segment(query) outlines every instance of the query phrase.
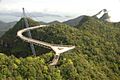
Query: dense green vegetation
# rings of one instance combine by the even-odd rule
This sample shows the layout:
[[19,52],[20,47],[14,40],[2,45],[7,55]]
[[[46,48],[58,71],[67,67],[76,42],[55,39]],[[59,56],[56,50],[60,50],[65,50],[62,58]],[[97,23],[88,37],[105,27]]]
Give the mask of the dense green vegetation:
[[[25,28],[24,22],[23,18],[18,22],[17,23],[14,27],[9,30],[2,36],[0,40],[1,42],[1,47],[0,45],[1,50],[0,48],[1,52],[8,54],[6,55],[11,55],[12,54],[16,56],[17,57],[24,57],[30,55],[31,55],[31,51],[28,43],[24,42],[15,35],[17,35],[17,31],[21,29]],[[31,19],[28,19],[30,27],[31,26],[39,25],[39,22],[37,22]]]
[[[57,66],[50,66],[49,63],[52,59],[54,54],[53,52],[49,52],[51,50],[45,50],[47,49],[43,48],[36,47],[37,53],[45,51],[48,53],[42,54],[36,57],[30,56],[28,56],[30,52],[29,45],[18,38],[17,38],[15,33],[13,33],[18,31],[16,30],[19,30],[17,25],[20,24],[18,25],[22,24],[18,22],[16,26],[16,29],[12,29],[12,30],[7,32],[2,38],[4,41],[8,39],[7,43],[11,43],[14,47],[6,49],[0,49],[2,53],[3,51],[7,54],[8,54],[10,50],[10,54],[14,54],[12,56],[7,56],[0,53],[0,79],[26,80],[25,79],[33,80],[37,79],[38,80],[120,80],[120,23],[110,23],[99,20],[95,18],[89,17],[86,16],[77,26],[73,27],[69,26],[65,24],[60,24],[50,25],[51,27],[39,29],[34,31],[32,31],[33,37],[33,38],[45,41],[50,43],[63,44],[69,44],[74,45],[77,47],[73,50],[60,55],[60,59]],[[17,58],[13,56],[14,55],[18,55],[22,57],[27,54],[28,57],[24,58]],[[15,39],[19,41],[14,42]],[[31,19],[31,23],[34,23]],[[10,38],[12,33],[12,38]],[[2,44],[1,47],[3,47]]]

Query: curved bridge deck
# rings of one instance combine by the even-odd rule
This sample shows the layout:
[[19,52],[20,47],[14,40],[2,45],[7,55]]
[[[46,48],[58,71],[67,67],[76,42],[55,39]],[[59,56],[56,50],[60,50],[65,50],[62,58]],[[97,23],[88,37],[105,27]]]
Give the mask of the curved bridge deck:
[[52,63],[49,65],[56,65],[58,61],[60,54],[75,48],[75,46],[69,45],[62,45],[56,44],[52,44],[45,42],[37,40],[30,38],[24,36],[23,33],[27,31],[36,29],[44,27],[50,27],[47,25],[41,25],[39,26],[29,27],[18,31],[17,34],[18,38],[19,37],[24,41],[30,43],[32,43],[39,46],[45,47],[51,49],[56,53],[53,60],[52,59]]

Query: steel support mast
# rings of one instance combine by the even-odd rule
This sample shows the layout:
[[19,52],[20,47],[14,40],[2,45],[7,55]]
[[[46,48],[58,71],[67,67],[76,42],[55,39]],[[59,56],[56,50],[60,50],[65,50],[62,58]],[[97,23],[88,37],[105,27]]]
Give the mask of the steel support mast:
[[[29,26],[27,18],[25,13],[25,9],[23,7],[23,16],[25,23],[25,27],[28,28]],[[32,53],[35,57],[36,54],[34,46],[31,42],[30,44],[30,47],[32,51]],[[29,38],[32,38],[31,32],[32,31],[28,30],[27,34]]]

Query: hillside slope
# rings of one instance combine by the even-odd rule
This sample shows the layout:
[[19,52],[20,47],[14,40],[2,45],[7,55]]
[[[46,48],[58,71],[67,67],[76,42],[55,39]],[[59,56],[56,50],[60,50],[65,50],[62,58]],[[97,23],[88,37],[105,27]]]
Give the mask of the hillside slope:
[[[16,56],[16,57],[20,57],[22,55],[24,57],[28,55],[30,55],[31,51],[30,50],[29,44],[24,42],[20,39],[17,37],[17,31],[21,29],[25,28],[24,23],[23,17],[21,20],[17,22],[15,26],[7,31],[0,39],[1,43],[1,47],[0,48],[1,48],[1,52],[3,52],[7,54],[7,55],[11,55],[12,54]],[[32,20],[32,19],[28,19],[30,26],[40,25],[38,24],[40,23]],[[26,53],[28,54],[25,54]]]
[[7,23],[0,21],[0,37],[7,31],[14,26],[16,22],[11,22]]
[[80,16],[76,18],[63,22],[64,23],[71,26],[75,26],[79,24],[79,22],[86,16],[84,15],[82,16]]
[[[17,58],[13,56],[8,57],[4,55],[0,55],[0,61],[1,59],[0,65],[4,65],[6,67],[2,67],[0,71],[0,78],[6,79],[10,78],[11,79],[25,79],[52,80],[119,80],[120,78],[120,23],[110,23],[90,17],[86,17],[83,23],[79,23],[76,27],[72,27],[64,24],[60,24],[50,25],[51,27],[39,29],[34,31],[32,31],[33,37],[33,38],[45,41],[50,43],[63,44],[69,44],[74,45],[77,47],[73,50],[60,55],[61,56],[57,66],[52,66],[48,65],[51,60],[53,57],[53,52],[49,52],[45,54],[40,55],[36,57]],[[18,46],[19,45],[15,46],[18,47]]]

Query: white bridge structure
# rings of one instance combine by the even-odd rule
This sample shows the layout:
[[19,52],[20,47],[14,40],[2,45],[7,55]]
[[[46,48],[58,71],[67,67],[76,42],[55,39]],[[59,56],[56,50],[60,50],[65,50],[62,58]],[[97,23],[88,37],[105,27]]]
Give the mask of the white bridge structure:
[[41,41],[27,37],[23,35],[24,32],[28,32],[27,31],[36,29],[44,27],[49,27],[49,25],[39,25],[41,26],[37,26],[25,28],[21,30],[20,30],[17,32],[17,36],[21,38],[23,41],[34,44],[40,46],[45,47],[51,49],[55,52],[55,55],[52,61],[53,62],[49,64],[52,65],[56,65],[59,59],[61,53],[62,53],[66,52],[75,48],[75,46],[69,45],[62,45],[56,44],[52,44],[42,41]]
[[92,16],[97,17],[98,17],[98,18],[108,22],[112,22],[110,21],[110,17],[108,13],[107,9],[102,9],[101,11],[94,15]]

